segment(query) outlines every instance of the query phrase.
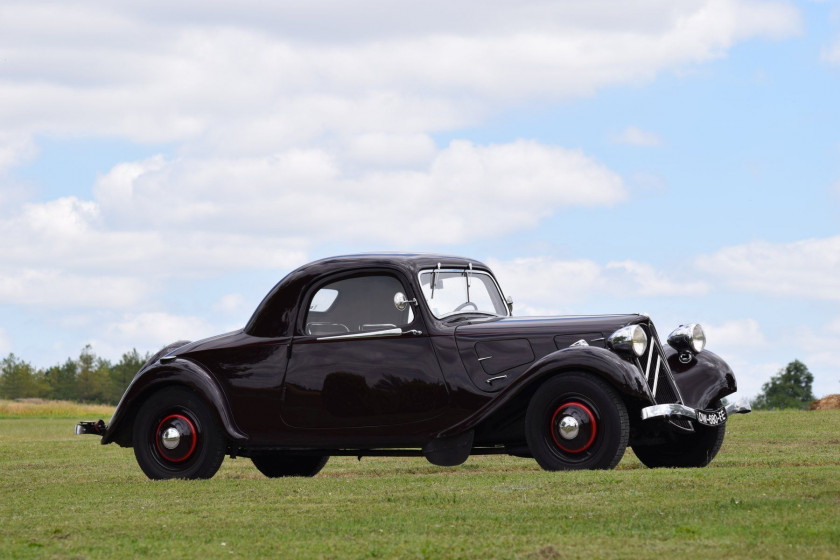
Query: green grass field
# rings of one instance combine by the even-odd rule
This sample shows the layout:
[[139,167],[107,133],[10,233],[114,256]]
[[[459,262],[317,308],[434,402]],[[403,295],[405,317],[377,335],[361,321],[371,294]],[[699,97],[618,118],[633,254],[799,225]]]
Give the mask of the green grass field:
[[710,467],[696,470],[647,470],[629,451],[615,471],[602,472],[545,473],[531,460],[497,456],[471,458],[461,467],[439,468],[417,458],[332,458],[320,475],[311,479],[266,479],[245,459],[226,460],[217,476],[207,481],[148,481],[137,466],[131,449],[100,445],[97,437],[72,435],[75,419],[95,419],[100,411],[44,406],[40,413],[11,411],[0,402],[0,558],[126,558],[139,555],[160,558],[222,558],[267,556],[282,558],[637,558],[649,557],[702,558],[840,558],[840,411],[754,413],[730,419],[725,447]]

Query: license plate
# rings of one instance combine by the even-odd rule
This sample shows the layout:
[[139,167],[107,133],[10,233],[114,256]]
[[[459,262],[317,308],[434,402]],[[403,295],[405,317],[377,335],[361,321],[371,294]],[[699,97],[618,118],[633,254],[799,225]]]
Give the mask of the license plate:
[[716,426],[725,423],[727,419],[727,413],[724,407],[713,411],[697,411],[697,421],[701,424],[708,426]]

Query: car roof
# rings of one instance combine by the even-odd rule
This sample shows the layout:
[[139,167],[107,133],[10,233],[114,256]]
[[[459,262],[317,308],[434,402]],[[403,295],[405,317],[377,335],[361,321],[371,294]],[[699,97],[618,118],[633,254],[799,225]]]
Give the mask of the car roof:
[[338,270],[357,266],[362,268],[369,267],[395,266],[413,271],[418,271],[422,269],[439,267],[444,268],[450,267],[465,268],[471,264],[477,268],[488,268],[485,264],[477,260],[465,257],[445,254],[413,252],[372,252],[341,255],[320,259],[304,265],[293,271],[290,275],[313,268],[322,269],[331,265]]
[[398,269],[410,277],[415,277],[419,271],[432,268],[468,268],[471,264],[474,269],[490,270],[485,264],[477,260],[451,255],[427,253],[377,252],[342,255],[325,258],[308,263],[294,270],[274,286],[255,311],[245,328],[246,333],[258,336],[280,336],[291,331],[293,316],[307,287],[314,281],[323,276],[357,270],[362,271],[366,269]]

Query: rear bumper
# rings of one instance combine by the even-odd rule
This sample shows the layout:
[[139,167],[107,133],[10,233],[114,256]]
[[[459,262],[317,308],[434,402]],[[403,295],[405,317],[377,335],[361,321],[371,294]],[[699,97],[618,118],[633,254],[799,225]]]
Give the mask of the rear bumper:
[[[642,421],[654,418],[681,417],[700,421],[706,425],[705,418],[701,418],[697,415],[711,415],[719,411],[707,411],[699,410],[677,403],[670,403],[651,406],[643,408],[641,412]],[[723,408],[726,414],[726,418],[732,414],[743,414],[751,412],[750,406],[736,403],[731,403]],[[714,423],[724,423],[725,419],[721,422]]]
[[86,434],[103,436],[107,427],[103,420],[95,421],[83,421],[78,423],[75,427],[75,434],[78,435],[87,435]]

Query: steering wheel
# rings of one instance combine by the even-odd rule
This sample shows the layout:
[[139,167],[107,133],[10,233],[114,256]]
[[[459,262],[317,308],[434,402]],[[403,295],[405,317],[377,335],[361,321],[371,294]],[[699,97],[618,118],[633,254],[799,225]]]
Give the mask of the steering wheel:
[[469,305],[473,306],[474,310],[477,311],[478,307],[474,302],[468,301],[461,304],[454,309],[454,312],[460,311],[464,309],[465,307]]

